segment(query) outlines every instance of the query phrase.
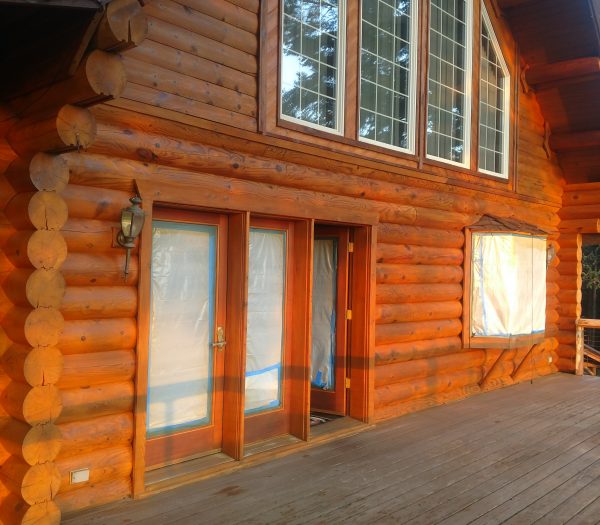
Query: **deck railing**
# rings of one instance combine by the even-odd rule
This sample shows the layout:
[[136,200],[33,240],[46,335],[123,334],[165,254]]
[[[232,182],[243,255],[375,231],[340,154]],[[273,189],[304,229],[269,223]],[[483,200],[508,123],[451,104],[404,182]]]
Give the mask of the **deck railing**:
[[[600,319],[578,319],[576,322],[576,350],[575,371],[576,375],[583,375],[586,364],[585,361],[586,355],[589,359],[594,360],[600,364],[600,353],[599,349],[595,349],[585,344],[584,335],[585,328],[592,329],[600,329]],[[598,365],[594,364],[593,363],[590,367],[595,370]]]

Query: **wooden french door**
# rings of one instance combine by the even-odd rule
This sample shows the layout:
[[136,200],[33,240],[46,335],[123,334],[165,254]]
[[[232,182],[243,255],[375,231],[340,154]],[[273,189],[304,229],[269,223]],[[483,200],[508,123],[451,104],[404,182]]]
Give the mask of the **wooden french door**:
[[311,362],[311,411],[322,412],[340,415],[346,415],[347,339],[348,282],[349,232],[347,228],[324,226],[317,226],[315,232],[313,255],[312,343]]
[[220,450],[222,445],[224,346],[224,332],[226,324],[227,260],[227,216],[168,209],[155,210],[152,227],[151,296],[146,433],[146,467],[158,466]]
[[248,269],[248,304],[247,311],[244,422],[244,442],[249,443],[290,432],[291,384],[289,370],[291,362],[291,307],[293,294],[291,265],[293,260],[293,223],[287,221],[254,219],[250,222]]

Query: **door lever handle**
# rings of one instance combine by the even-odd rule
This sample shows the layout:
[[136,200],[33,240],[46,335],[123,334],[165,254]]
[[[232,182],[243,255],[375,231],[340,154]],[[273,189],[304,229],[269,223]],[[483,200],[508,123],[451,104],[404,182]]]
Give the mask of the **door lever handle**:
[[220,352],[225,347],[227,343],[225,339],[225,336],[223,327],[219,326],[218,328],[217,326],[217,341],[213,343],[212,344],[212,348],[217,348]]

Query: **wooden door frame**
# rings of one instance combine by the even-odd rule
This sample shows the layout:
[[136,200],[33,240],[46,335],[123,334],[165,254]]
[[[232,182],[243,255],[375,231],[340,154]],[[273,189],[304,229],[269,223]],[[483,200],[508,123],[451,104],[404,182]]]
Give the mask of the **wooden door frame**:
[[136,357],[133,458],[133,496],[138,497],[145,493],[145,433],[148,351],[148,340],[150,321],[150,267],[152,244],[152,222],[154,206],[189,207],[200,211],[230,214],[229,253],[239,252],[240,258],[229,258],[228,269],[238,276],[236,284],[228,287],[228,301],[237,307],[227,311],[228,323],[226,331],[228,346],[225,362],[224,402],[228,408],[223,419],[223,451],[237,461],[243,459],[244,425],[244,391],[248,249],[250,214],[295,221],[296,249],[304,252],[304,257],[296,257],[292,270],[299,290],[292,316],[294,335],[291,382],[295,391],[291,401],[293,417],[290,422],[290,433],[303,440],[309,439],[310,379],[309,375],[312,284],[312,253],[314,221],[353,226],[356,258],[353,270],[352,302],[353,314],[349,351],[351,384],[348,415],[363,422],[373,422],[374,412],[375,271],[376,231],[379,220],[377,211],[368,209],[359,199],[345,199],[331,195],[221,177],[217,180],[209,175],[196,174],[180,182],[135,179],[136,187],[143,200],[146,221],[141,235],[138,295],[138,337]]

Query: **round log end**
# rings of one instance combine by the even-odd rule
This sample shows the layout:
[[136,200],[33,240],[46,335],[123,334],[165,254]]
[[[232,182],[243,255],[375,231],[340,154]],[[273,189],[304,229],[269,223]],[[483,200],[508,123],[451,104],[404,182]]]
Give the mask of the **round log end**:
[[56,346],[63,331],[65,322],[63,316],[58,310],[50,308],[36,308],[29,313],[25,321],[24,332],[27,342],[33,347],[49,347]]
[[60,138],[66,146],[85,149],[92,144],[96,136],[96,122],[94,117],[91,112],[86,109],[70,105],[65,105],[59,110],[56,120],[56,127]]
[[30,468],[25,475],[22,482],[21,495],[27,504],[34,505],[44,503],[52,500],[56,495],[60,487],[61,478],[59,470],[54,463],[49,462],[43,464],[35,465]]
[[34,194],[29,202],[28,209],[28,215],[31,222],[37,230],[49,230],[58,231],[64,226],[68,218],[68,208],[64,199],[55,192],[41,191]]
[[91,87],[97,94],[117,98],[121,95],[127,83],[126,72],[122,62],[117,55],[98,50],[94,50],[89,56],[86,62],[86,75]]
[[66,242],[63,237],[58,231],[38,230],[30,236],[27,246],[27,253],[29,260],[34,267],[38,269],[59,269],[64,262],[67,256],[67,247]]
[[62,374],[64,363],[64,357],[58,348],[54,347],[39,347],[33,349],[28,353],[24,363],[23,371],[25,379],[28,383],[33,386],[52,385],[57,383]]
[[44,269],[38,269],[33,272],[26,281],[26,297],[30,304],[35,308],[41,307],[44,308],[59,308],[64,297],[66,288],[65,280],[60,271],[53,269],[48,270]]
[[57,504],[53,501],[47,501],[45,502],[36,504],[31,506],[25,513],[21,521],[21,525],[60,525],[61,519],[61,512]]
[[32,427],[25,437],[22,446],[23,459],[30,465],[34,465],[54,461],[60,452],[62,444],[62,435],[60,429],[55,425],[51,423]]
[[67,186],[69,179],[69,169],[67,163],[62,157],[45,153],[37,153],[32,159],[29,166],[29,172],[32,183],[39,191],[55,191],[60,193]]
[[23,417],[27,423],[33,426],[54,422],[60,415],[62,411],[62,403],[59,389],[52,385],[40,386],[31,388],[24,398],[22,409]]

